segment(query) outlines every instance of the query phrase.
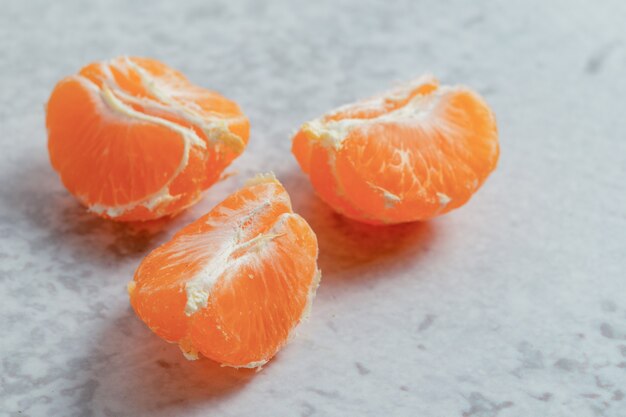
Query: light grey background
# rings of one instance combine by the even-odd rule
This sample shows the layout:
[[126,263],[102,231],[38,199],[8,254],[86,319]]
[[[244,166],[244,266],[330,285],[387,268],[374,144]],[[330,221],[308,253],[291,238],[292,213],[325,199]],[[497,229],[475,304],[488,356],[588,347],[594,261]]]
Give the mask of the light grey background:
[[[620,0],[599,2],[553,1],[490,2],[396,1],[307,2],[209,1],[143,2],[3,1],[0,11],[0,416],[412,416],[461,417],[626,416],[626,28],[626,3]],[[55,82],[89,62],[124,54],[153,56],[184,72],[196,83],[217,90],[240,103],[252,122],[250,148],[229,170],[239,174],[207,191],[204,201],[164,226],[130,227],[101,220],[85,212],[63,188],[48,162],[43,107]],[[188,363],[176,348],[152,335],[130,310],[125,287],[142,257],[183,225],[200,216],[255,173],[272,169],[290,191],[295,209],[308,220],[319,236],[323,277],[310,320],[300,327],[299,336],[259,373],[223,369],[206,360]],[[502,153],[498,169],[467,206],[433,222],[385,229],[367,228],[342,220],[318,200],[289,152],[291,135],[299,124],[336,106],[369,95],[430,70],[445,83],[470,85],[485,97],[498,116]]]

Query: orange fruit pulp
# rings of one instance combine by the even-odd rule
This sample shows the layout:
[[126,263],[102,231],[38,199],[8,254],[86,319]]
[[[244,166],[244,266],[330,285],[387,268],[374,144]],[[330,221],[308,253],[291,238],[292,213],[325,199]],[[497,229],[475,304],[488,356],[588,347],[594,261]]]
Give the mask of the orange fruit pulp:
[[153,59],[130,57],[120,57],[109,61],[91,63],[74,75],[65,78],[56,85],[47,103],[46,120],[50,160],[66,188],[95,214],[120,221],[149,220],[177,213],[201,199],[201,192],[217,181],[223,171],[244,149],[248,141],[249,123],[237,104],[216,93],[194,85],[180,73]]
[[341,214],[360,221],[375,224],[386,224],[426,220],[446,213],[465,204],[495,168],[499,154],[498,138],[495,117],[486,103],[475,93],[464,87],[440,87],[438,81],[431,76],[425,76],[367,100],[344,106],[319,118],[304,124],[293,138],[292,151],[302,169],[309,177],[315,190],[324,201]]
[[318,251],[316,236],[304,219],[292,211],[289,196],[280,183],[271,175],[256,177],[240,190],[231,195],[207,214],[181,230],[168,242],[151,252],[140,264],[129,287],[131,304],[138,316],[159,336],[168,341],[177,343],[188,358],[196,358],[198,353],[225,365],[237,367],[257,367],[263,365],[286,343],[296,325],[308,314],[320,277],[316,262]]

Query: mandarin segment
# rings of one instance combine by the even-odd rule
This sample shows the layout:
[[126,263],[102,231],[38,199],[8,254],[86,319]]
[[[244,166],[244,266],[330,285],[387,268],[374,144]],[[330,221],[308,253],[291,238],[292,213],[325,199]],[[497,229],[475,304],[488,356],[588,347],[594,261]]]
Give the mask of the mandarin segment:
[[257,367],[267,362],[287,342],[295,327],[307,314],[319,282],[320,275],[317,266],[318,250],[316,236],[304,219],[292,212],[289,197],[280,183],[272,176],[261,176],[248,183],[245,187],[230,196],[207,214],[181,230],[168,242],[153,251],[142,261],[129,288],[131,303],[138,316],[159,336],[168,341],[178,343],[187,357],[193,358],[200,354],[226,365],[238,367]]
[[248,140],[249,124],[236,103],[216,93],[194,85],[180,73],[153,59],[129,57],[121,57],[108,61],[91,63],[74,75],[61,80],[54,89],[47,104],[46,124],[48,131],[48,147],[52,166],[59,174],[66,188],[93,212],[104,217],[120,221],[149,220],[176,213],[200,200],[202,191],[218,181],[224,169],[243,152]]
[[292,151],[302,169],[310,178],[313,186],[323,200],[341,214],[360,221],[375,224],[389,224],[425,220],[444,214],[466,203],[496,167],[499,154],[497,129],[494,115],[486,103],[475,93],[464,87],[440,87],[438,81],[429,75],[378,96],[340,108],[303,125],[293,138]]

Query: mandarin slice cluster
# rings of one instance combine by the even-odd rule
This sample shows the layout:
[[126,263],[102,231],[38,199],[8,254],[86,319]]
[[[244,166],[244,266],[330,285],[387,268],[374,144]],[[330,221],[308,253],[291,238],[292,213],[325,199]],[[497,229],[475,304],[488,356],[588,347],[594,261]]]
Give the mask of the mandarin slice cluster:
[[463,87],[440,87],[436,79],[426,76],[388,92],[364,101],[342,107],[315,120],[305,123],[293,139],[292,151],[320,197],[335,210],[348,217],[364,222],[376,224],[388,224],[430,219],[465,204],[496,166],[499,152],[495,119],[488,106],[478,95]]
[[[220,179],[225,168],[246,148],[250,125],[237,104],[212,91],[194,85],[180,73],[153,59],[123,57],[91,64],[57,84],[47,104],[48,145],[51,162],[67,189],[93,213],[116,221],[150,220],[175,214],[200,200],[203,191]],[[158,336],[179,346],[189,360],[201,354],[226,366],[258,368],[271,359],[292,336],[297,325],[307,317],[320,280],[317,237],[305,220],[293,212],[288,194],[272,173],[255,177],[199,219],[180,230],[172,239],[145,256],[128,287],[131,304],[138,317]],[[494,114],[479,96],[465,87],[441,87],[433,77],[426,76],[375,97],[342,107],[304,124],[292,139],[292,152],[321,199],[343,216],[371,224],[389,224],[425,220],[441,215],[465,204],[495,168],[500,151]]]
[[304,219],[292,211],[289,198],[284,188],[273,176],[262,176],[251,181],[243,188],[226,199],[207,214],[178,232],[173,239],[150,253],[140,265],[129,287],[131,303],[138,316],[158,335],[168,341],[178,343],[188,358],[196,357],[198,353],[224,364],[237,367],[258,367],[268,361],[288,339],[294,327],[307,315],[320,278],[316,263],[318,249],[315,235]]
[[213,92],[193,85],[180,73],[153,59],[121,57],[107,62],[93,63],[59,82],[52,93],[47,105],[48,148],[52,165],[69,191],[94,213],[120,221],[149,220],[176,213],[198,201],[203,191],[218,180],[222,172],[244,149],[248,141],[249,123],[237,104]]

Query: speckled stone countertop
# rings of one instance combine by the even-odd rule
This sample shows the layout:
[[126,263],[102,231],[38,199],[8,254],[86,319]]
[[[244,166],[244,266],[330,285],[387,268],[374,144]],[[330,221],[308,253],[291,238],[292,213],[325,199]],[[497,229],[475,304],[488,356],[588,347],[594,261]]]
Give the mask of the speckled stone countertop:
[[[230,1],[126,2],[3,1],[0,14],[0,416],[390,416],[461,417],[626,416],[626,59],[625,2],[617,0],[594,5],[567,1],[469,2],[414,1],[290,2]],[[171,222],[134,228],[101,220],[85,212],[64,189],[48,162],[43,106],[55,82],[90,61],[122,54],[153,56],[186,73],[194,82],[217,90],[239,102],[250,117],[252,129],[249,149],[229,170],[238,174],[210,189],[202,202]],[[132,314],[125,287],[143,256],[185,224],[200,216],[256,172],[273,170],[291,194],[295,209],[309,221],[319,237],[323,277],[311,318],[299,328],[299,336],[259,373],[221,368],[207,360],[187,362],[176,347],[157,338]],[[431,222],[390,228],[370,228],[342,220],[318,200],[289,152],[290,136],[299,124],[336,106],[371,94],[425,72],[433,72],[445,83],[464,83],[481,92],[496,112],[503,151],[498,169],[467,207]]]

